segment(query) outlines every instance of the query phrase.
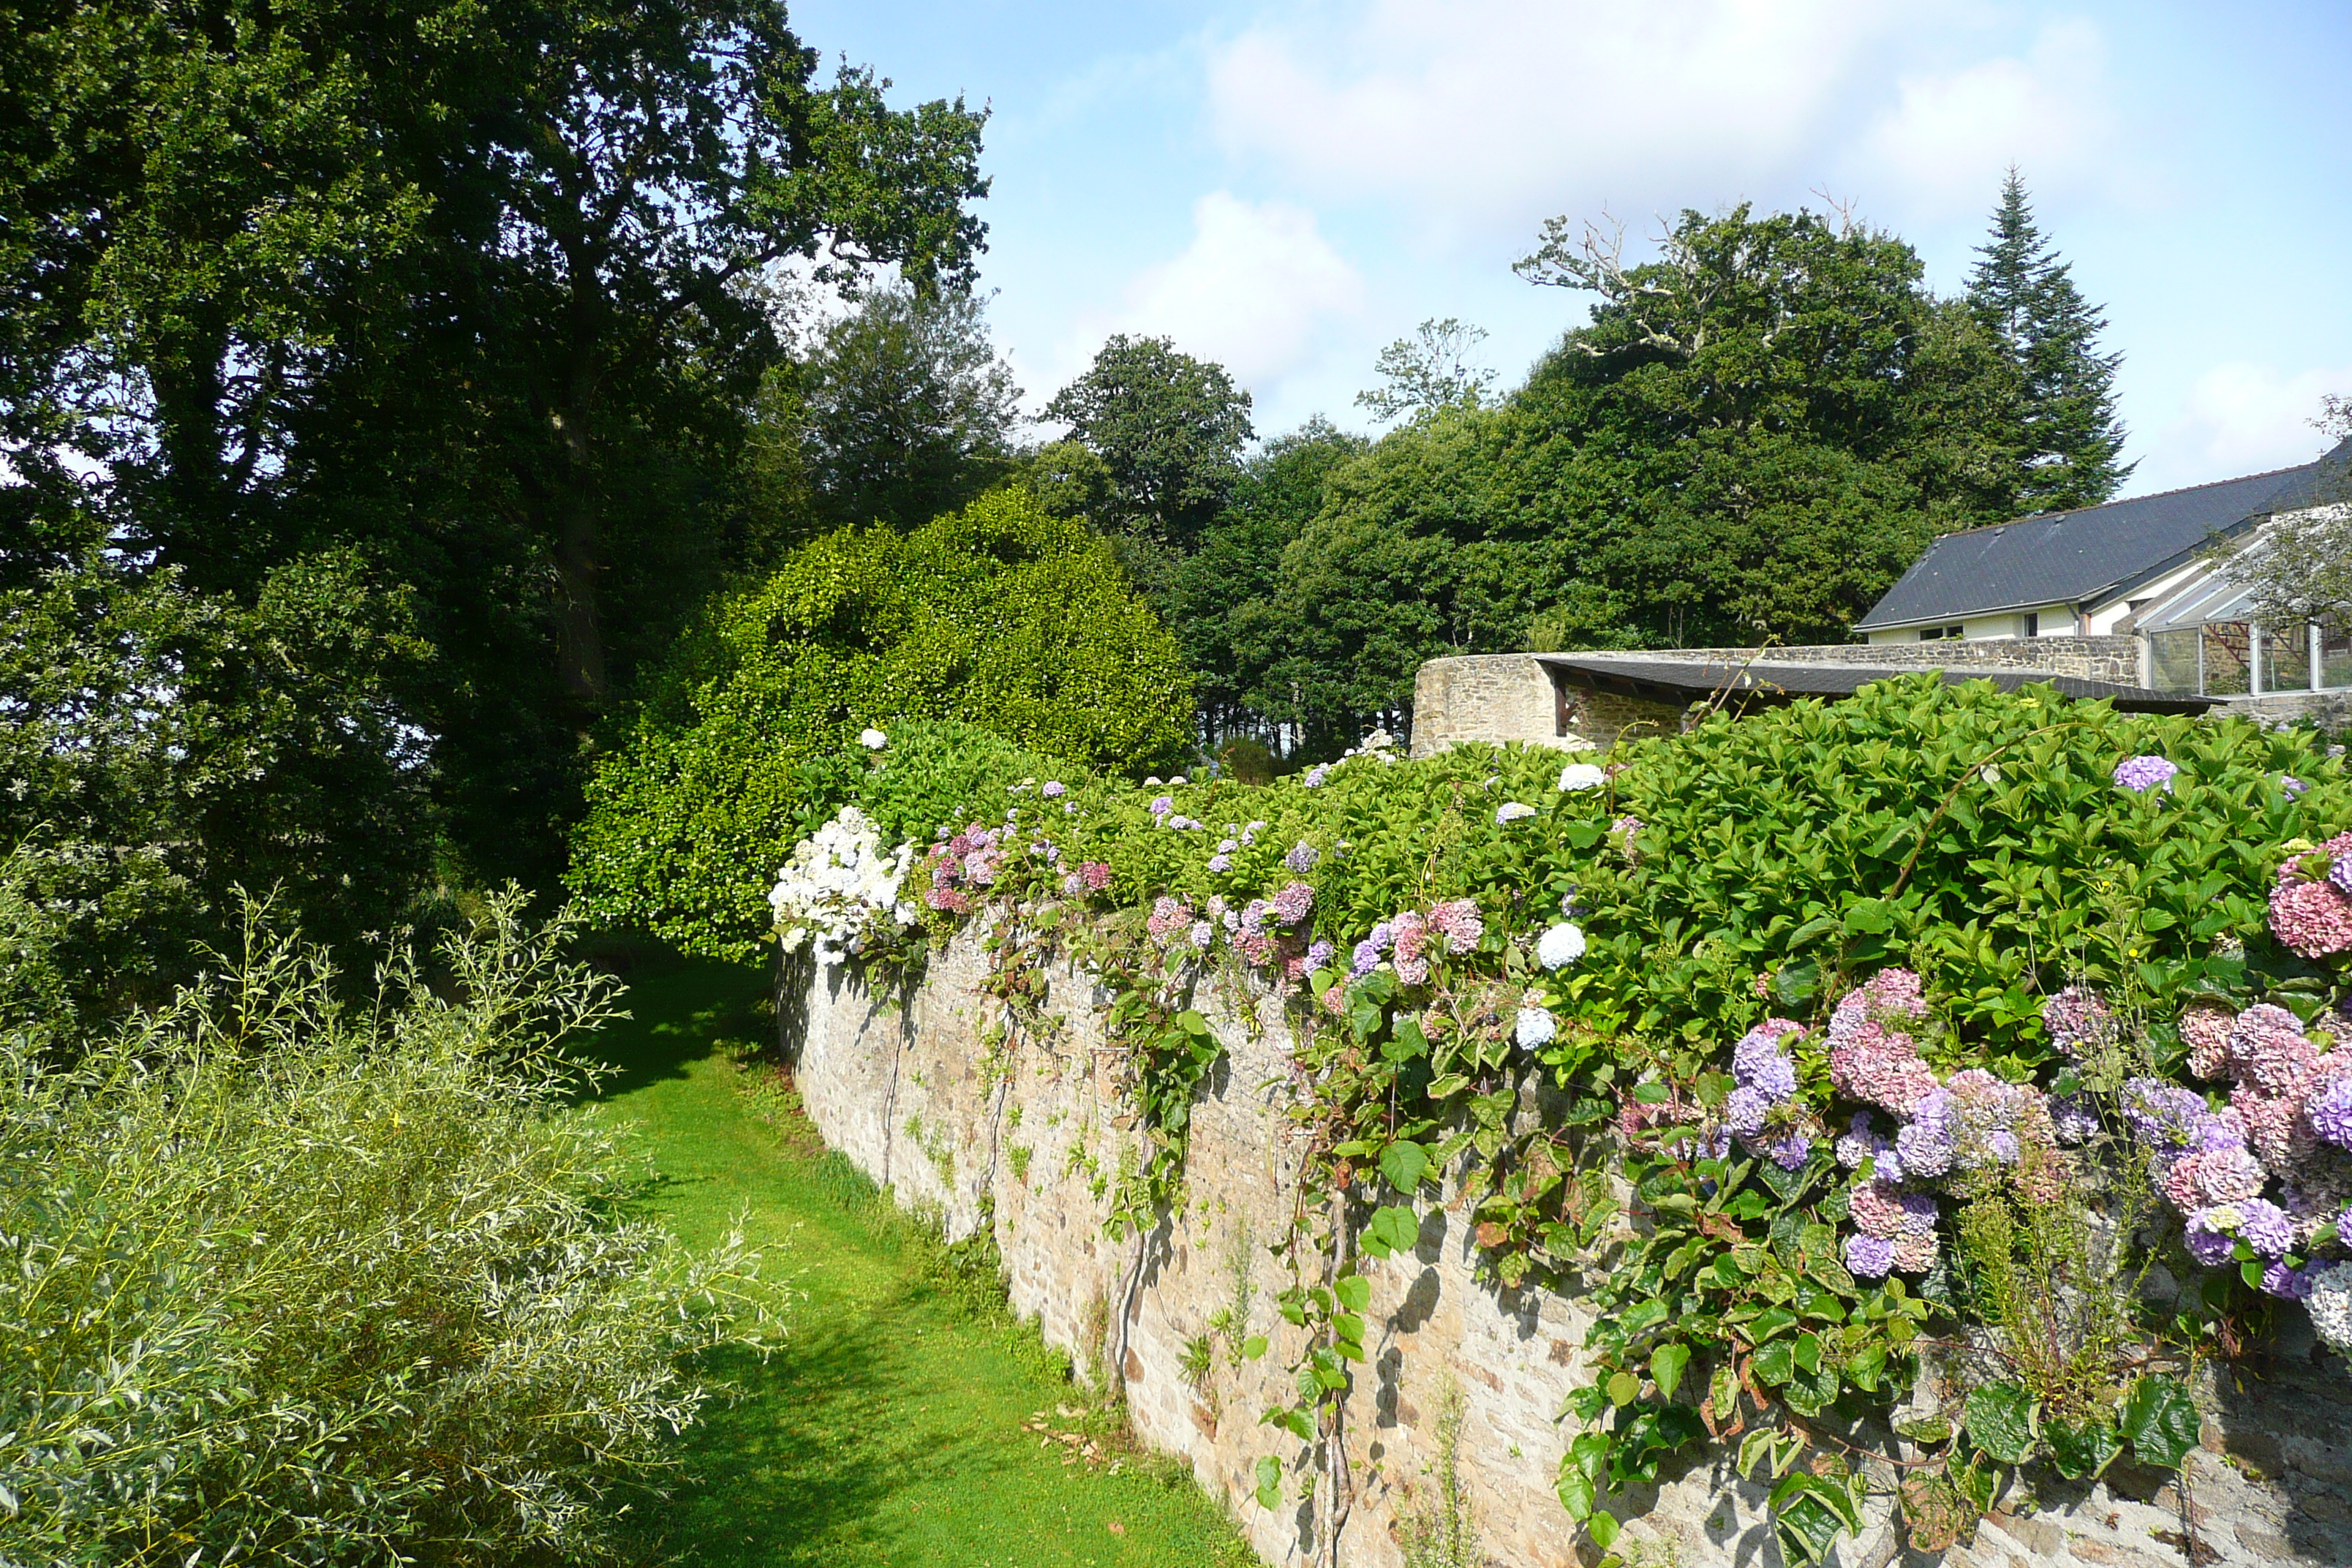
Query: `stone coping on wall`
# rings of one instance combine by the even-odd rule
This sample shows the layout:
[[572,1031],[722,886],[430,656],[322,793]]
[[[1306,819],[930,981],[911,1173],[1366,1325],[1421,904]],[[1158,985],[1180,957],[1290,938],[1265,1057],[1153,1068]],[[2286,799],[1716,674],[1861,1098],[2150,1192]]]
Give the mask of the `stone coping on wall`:
[[[851,971],[831,969],[782,1007],[806,1110],[824,1138],[907,1206],[936,1214],[954,1238],[991,1226],[1013,1307],[1092,1379],[1117,1380],[1140,1441],[1187,1460],[1202,1488],[1225,1501],[1264,1558],[1286,1568],[1321,1562],[1314,1516],[1288,1486],[1280,1510],[1262,1510],[1251,1496],[1259,1456],[1293,1458],[1298,1447],[1259,1421],[1267,1405],[1284,1402],[1297,1333],[1276,1312],[1286,1267],[1267,1250],[1301,1201],[1297,1149],[1282,1111],[1290,1081],[1289,1026],[1276,998],[1245,994],[1202,1008],[1226,1051],[1192,1112],[1183,1205],[1143,1237],[1107,1237],[1110,1191],[1139,1142],[1119,1086],[1122,1055],[1095,1010],[1108,999],[1065,963],[1048,969],[1047,1030],[1003,1035],[1002,1005],[982,992],[987,955],[966,935],[933,955],[920,982],[896,1001],[872,996]],[[1439,1413],[1456,1393],[1464,1414],[1457,1465],[1486,1563],[1515,1568],[1587,1568],[1599,1555],[1579,1538],[1551,1490],[1569,1428],[1556,1419],[1579,1374],[1588,1317],[1572,1296],[1506,1289],[1481,1275],[1463,1213],[1432,1202],[1412,1253],[1363,1266],[1372,1286],[1364,1365],[1347,1417],[1352,1499],[1339,1538],[1349,1568],[1403,1568],[1403,1523],[1433,1499]],[[2341,1368],[2312,1362],[2307,1334],[2269,1364],[2210,1390],[2204,1450],[2191,1457],[2188,1487],[2120,1474],[2008,1508],[1943,1560],[1957,1568],[2199,1568],[2352,1564],[2352,1415]],[[1779,1563],[1758,1487],[1717,1452],[1612,1505],[1629,1521],[1619,1548],[1650,1568],[1774,1568]],[[1920,1568],[1935,1560],[1904,1551],[1882,1500],[1863,1536],[1838,1548],[1839,1568]],[[1272,1353],[1249,1363],[1231,1352],[1250,1332],[1272,1338]],[[1188,1351],[1208,1337],[1207,1371],[1187,1373]],[[2201,1555],[2189,1564],[2183,1514],[2193,1517]],[[1229,1340],[1212,1329],[1221,1310],[1234,1325]]]

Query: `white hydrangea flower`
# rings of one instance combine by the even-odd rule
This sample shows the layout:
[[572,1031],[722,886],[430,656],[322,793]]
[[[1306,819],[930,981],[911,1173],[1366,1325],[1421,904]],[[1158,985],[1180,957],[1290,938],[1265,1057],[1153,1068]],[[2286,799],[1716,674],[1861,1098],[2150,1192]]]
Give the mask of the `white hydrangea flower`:
[[880,730],[869,727],[862,731],[858,738],[861,745],[869,751],[877,751],[885,748],[887,743],[887,735]]
[[1557,970],[1580,958],[1587,951],[1587,940],[1580,929],[1572,922],[1561,921],[1548,928],[1539,938],[1537,950],[1538,961],[1547,969]]
[[1560,792],[1578,791],[1601,787],[1606,781],[1605,770],[1590,763],[1572,763],[1563,767],[1559,776],[1558,787]]
[[1537,813],[1533,806],[1516,801],[1505,803],[1497,808],[1495,817],[1496,825],[1500,826],[1534,816]]
[[1533,1049],[1552,1040],[1557,1033],[1557,1019],[1549,1009],[1541,1007],[1523,1007],[1517,1010],[1514,1037],[1518,1047],[1524,1049]]
[[847,806],[796,847],[769,896],[782,952],[793,952],[812,941],[818,963],[830,966],[861,954],[884,939],[914,923],[918,911],[898,896],[915,854],[912,843],[885,853],[877,828],[856,806]]

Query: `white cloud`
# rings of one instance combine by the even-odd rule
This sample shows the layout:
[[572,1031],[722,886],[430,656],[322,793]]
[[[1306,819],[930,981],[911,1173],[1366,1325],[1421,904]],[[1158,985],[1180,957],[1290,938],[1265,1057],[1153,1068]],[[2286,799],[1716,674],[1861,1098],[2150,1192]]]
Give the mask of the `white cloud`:
[[1210,68],[1211,124],[1229,152],[1273,160],[1319,189],[1388,195],[1408,188],[1426,205],[1448,209],[1511,209],[1572,192],[1705,180],[1708,188],[1773,172],[1814,146],[1856,66],[1904,15],[1880,0],[1657,0],[1641,6],[1612,0],[1378,0],[1333,28],[1256,26],[1213,53]]
[[1122,306],[1085,323],[1083,339],[1071,341],[1064,356],[1072,374],[1090,358],[1105,335],[1118,331],[1170,336],[1181,351],[1222,363],[1246,385],[1277,380],[1315,355],[1327,324],[1361,311],[1365,288],[1358,270],[1323,237],[1313,213],[1279,202],[1250,203],[1220,190],[1202,197],[1193,206],[1193,238],[1179,256],[1144,269],[1130,285]]
[[2234,361],[2211,367],[2194,382],[2179,417],[2167,428],[2135,477],[2132,489],[2144,491],[2213,480],[2307,462],[2324,447],[2327,438],[2313,426],[2324,395],[2352,395],[2352,365],[2288,372],[2271,365]]
[[1984,208],[2008,164],[2025,164],[2038,191],[2075,182],[2095,169],[2114,173],[2117,121],[2108,101],[2104,43],[2096,28],[2083,21],[2063,21],[2045,26],[2023,55],[1997,57],[1941,72],[1906,75],[1898,80],[1896,106],[1865,133],[1856,168],[1859,177],[1892,193],[1904,210],[1939,216]]
[[2020,161],[2042,185],[2110,175],[2117,139],[2098,31],[2086,21],[2053,20],[2025,40],[1969,0],[1362,0],[1306,22],[1260,23],[1210,50],[1208,113],[1213,132],[1228,153],[1279,171],[1313,195],[1398,200],[1444,222],[1519,226],[1549,212],[1713,205],[1745,196],[1780,200],[1830,179],[1854,185],[1865,216],[1989,205],[2005,163]]

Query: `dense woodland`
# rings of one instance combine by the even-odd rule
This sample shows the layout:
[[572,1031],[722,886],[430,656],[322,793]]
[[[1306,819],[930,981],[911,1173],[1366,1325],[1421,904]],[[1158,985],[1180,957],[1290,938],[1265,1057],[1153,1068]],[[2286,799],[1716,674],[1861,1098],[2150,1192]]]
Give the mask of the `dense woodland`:
[[[1555,219],[1517,269],[1559,295],[1561,338],[1511,387],[1470,362],[1476,329],[1433,321],[1367,366],[1377,440],[1317,420],[1266,432],[1232,375],[1163,339],[1118,337],[1031,422],[984,319],[982,112],[956,100],[899,107],[870,69],[825,74],[772,0],[689,6],[496,1],[478,6],[127,8],[31,0],[0,27],[0,681],[8,697],[0,829],[37,905],[121,994],[166,982],[179,952],[216,933],[232,887],[276,888],[306,928],[332,940],[387,928],[435,889],[558,882],[597,772],[700,678],[712,620],[838,529],[910,532],[1004,486],[1103,540],[1146,616],[1174,637],[1199,715],[1190,740],[1136,766],[1208,752],[1253,772],[1326,758],[1406,710],[1413,668],[1443,652],[1838,637],[1936,531],[2109,496],[2125,476],[2100,326],[2011,179],[1965,294],[1939,299],[1903,240],[1843,212],[1689,212],[1648,240]],[[818,717],[845,734],[873,716],[827,698]],[[961,665],[934,672],[955,717]]]

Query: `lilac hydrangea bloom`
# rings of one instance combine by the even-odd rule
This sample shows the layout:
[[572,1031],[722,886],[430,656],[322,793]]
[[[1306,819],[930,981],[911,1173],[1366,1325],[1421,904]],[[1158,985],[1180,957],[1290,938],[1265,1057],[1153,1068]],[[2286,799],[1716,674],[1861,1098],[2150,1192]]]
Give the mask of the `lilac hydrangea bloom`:
[[1320,860],[1320,854],[1310,842],[1301,839],[1285,856],[1285,865],[1295,873],[1304,875],[1314,869]]
[[1303,788],[1317,788],[1324,784],[1329,770],[1329,763],[1318,763],[1307,770],[1302,780]]
[[2190,1216],[2185,1227],[2185,1240],[2188,1250],[2199,1264],[2208,1268],[2219,1267],[2229,1259],[2234,1249],[2234,1237],[2230,1230],[2214,1223],[2215,1210],[2199,1210]]
[[1174,804],[1171,796],[1162,795],[1153,798],[1149,808],[1153,816],[1164,819],[1173,811]]
[[2145,793],[2152,789],[2168,788],[2170,781],[2179,772],[2178,766],[2167,758],[2152,754],[2129,758],[2117,764],[2114,773],[2114,782],[2118,788],[2136,794]]
[[2205,1101],[2191,1090],[2143,1076],[2127,1080],[2119,1100],[2126,1120],[2142,1139],[2154,1143],[2175,1146],[2186,1145],[2196,1117],[2206,1112]]
[[1232,864],[1231,854],[1222,852],[1212,856],[1207,864],[1207,870],[1213,875],[1223,875],[1230,871]]
[[2279,1258],[2291,1249],[2295,1240],[2295,1227],[2293,1220],[2282,1208],[2265,1199],[2252,1198],[2235,1205],[2241,1217],[2239,1234],[2259,1256],[2268,1258]]
[[1751,1138],[1760,1133],[1772,1104],[1764,1094],[1751,1087],[1742,1087],[1733,1090],[1725,1102],[1723,1111],[1727,1128],[1741,1137]]
[[1305,956],[1308,970],[1318,970],[1327,967],[1335,952],[1334,945],[1328,941],[1319,939],[1310,945]]
[[1741,1085],[1756,1089],[1769,1100],[1777,1102],[1790,1098],[1796,1089],[1794,1068],[1780,1050],[1777,1043],[1783,1034],[1796,1032],[1777,1019],[1748,1033],[1734,1048],[1732,1066],[1735,1079]]
[[2266,1294],[2284,1300],[2301,1300],[2311,1296],[2316,1281],[2310,1268],[2293,1268],[2281,1261],[2273,1261],[2266,1266],[2262,1276],[2261,1288]]
[[2283,773],[2280,777],[2281,789],[2288,800],[2297,799],[2308,790],[2308,784],[2294,775]]
[[1197,950],[1205,951],[1211,946],[1213,937],[1214,928],[1210,921],[1203,920],[1193,922],[1188,933],[1192,946]]
[[1883,1279],[1891,1269],[1895,1256],[1895,1243],[1877,1237],[1857,1234],[1848,1237],[1844,1247],[1844,1264],[1849,1272],[1858,1278]]
[[1898,1133],[1895,1147],[1906,1171],[1914,1176],[1924,1178],[1943,1175],[1950,1170],[1954,1160],[1956,1121],[1953,1098],[1948,1089],[1937,1089],[1921,1097],[1913,1108],[1913,1119]]
[[2340,1148],[2352,1149],[2352,1077],[2338,1077],[2309,1101],[2305,1109],[2305,1117],[2314,1131],[2320,1137]]
[[1906,1236],[1925,1236],[1932,1233],[1937,1215],[1937,1205],[1932,1194],[1921,1193],[1906,1193],[1901,1194],[1898,1201],[1906,1214],[1901,1229]]
[[1810,1157],[1812,1146],[1811,1138],[1802,1132],[1793,1132],[1765,1146],[1764,1152],[1783,1170],[1794,1171],[1802,1168]]
[[2100,1126],[2095,1110],[2088,1096],[2053,1097],[2048,1103],[2053,1131],[2060,1143],[2072,1146],[2085,1142],[2097,1134]]
[[1049,781],[1041,787],[1041,795],[1049,799],[1061,797],[1066,792],[1066,785],[1058,781]]

